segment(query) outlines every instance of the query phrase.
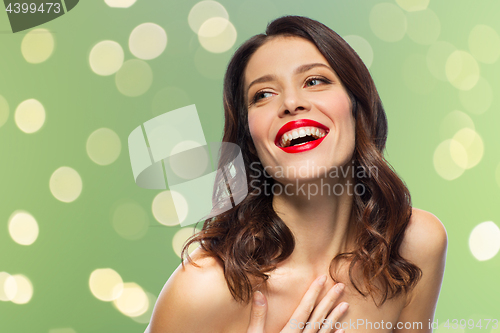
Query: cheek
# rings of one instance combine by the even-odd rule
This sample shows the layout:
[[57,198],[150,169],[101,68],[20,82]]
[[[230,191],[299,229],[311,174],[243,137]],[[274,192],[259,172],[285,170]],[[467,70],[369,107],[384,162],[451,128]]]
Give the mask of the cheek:
[[334,123],[334,128],[338,129],[342,133],[339,139],[345,144],[348,144],[349,148],[354,145],[355,135],[355,120],[352,114],[352,104],[347,94],[338,92],[340,93],[329,95],[322,103],[322,107],[326,112]]
[[260,145],[262,141],[266,139],[268,135],[267,127],[268,122],[263,115],[255,114],[249,114],[248,119],[249,129],[253,142],[256,147]]
[[334,96],[330,99],[328,103],[335,117],[344,120],[342,121],[347,121],[352,117],[351,114],[351,109],[352,105],[347,95],[342,94],[338,94],[340,95]]
[[258,135],[259,134],[255,132],[258,128],[257,123],[256,125],[255,117],[251,117],[249,114],[248,118],[248,122],[250,134],[255,145],[255,139]]

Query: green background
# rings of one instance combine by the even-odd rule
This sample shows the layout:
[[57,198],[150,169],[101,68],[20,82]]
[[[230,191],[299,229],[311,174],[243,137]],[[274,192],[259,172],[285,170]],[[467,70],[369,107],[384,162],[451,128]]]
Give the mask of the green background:
[[[448,232],[449,244],[445,276],[436,314],[439,323],[447,319],[500,318],[500,254],[486,261],[478,261],[469,250],[469,236],[474,227],[486,221],[500,222],[500,186],[495,175],[499,162],[500,122],[499,101],[496,95],[500,88],[500,66],[498,61],[490,64],[479,62],[480,76],[490,84],[493,93],[491,105],[483,112],[468,111],[460,99],[461,90],[450,83],[433,77],[424,64],[431,45],[416,42],[406,34],[398,41],[385,41],[376,34],[370,23],[371,12],[380,1],[221,0],[238,35],[232,48],[222,53],[210,53],[203,48],[188,23],[188,14],[197,1],[139,0],[129,8],[111,8],[102,0],[82,1],[70,12],[57,19],[37,27],[48,29],[55,39],[55,48],[50,58],[39,64],[28,63],[22,55],[21,44],[28,31],[12,34],[6,12],[0,12],[0,93],[9,105],[9,116],[0,129],[0,235],[0,271],[26,275],[33,285],[33,296],[26,305],[0,301],[0,332],[68,332],[142,332],[147,325],[124,315],[110,303],[98,300],[89,289],[89,276],[97,268],[112,268],[127,282],[134,282],[156,297],[180,260],[173,250],[172,239],[181,226],[164,226],[155,219],[151,208],[153,200],[161,191],[139,188],[134,182],[127,147],[127,137],[133,129],[157,115],[190,104],[195,104],[208,142],[221,140],[223,123],[222,82],[226,64],[238,46],[254,34],[263,32],[268,21],[285,14],[304,15],[324,23],[342,36],[356,35],[366,39],[373,51],[373,63],[369,67],[382,99],[390,123],[386,157],[409,187],[415,207],[431,212],[442,221]],[[145,22],[152,22],[162,27],[168,35],[166,50],[158,57],[147,61],[153,72],[153,84],[144,94],[134,97],[122,95],[115,84],[115,75],[99,76],[90,69],[89,56],[93,46],[102,40],[114,40],[122,46],[126,60],[136,59],[127,46],[131,30]],[[443,179],[434,168],[433,157],[446,132],[457,124],[447,124],[445,117],[455,109],[468,114],[484,144],[484,154],[478,164],[452,180]],[[445,41],[469,53],[469,34],[476,25],[484,24],[500,32],[499,1],[431,0],[428,6],[439,18],[440,30],[436,41]],[[122,150],[116,161],[106,166],[95,164],[87,155],[86,144],[89,134],[102,127],[111,129],[119,135]],[[123,202],[134,202],[146,212],[147,231],[134,240],[121,237],[113,228],[112,217],[117,205]],[[49,180],[53,172],[61,166],[68,166],[79,172],[84,188],[76,200],[68,203],[57,200],[49,190]],[[8,223],[11,213],[20,209],[29,212],[37,221],[40,231],[36,241],[30,246],[19,245],[9,236]],[[14,118],[15,109],[21,102],[31,98],[41,101],[45,109],[46,119],[42,129],[27,135],[17,127]],[[164,96],[165,91],[181,91],[180,95]],[[400,8],[395,1],[386,0],[393,6]],[[410,13],[402,10],[410,21]],[[491,328],[475,331],[490,332]]]

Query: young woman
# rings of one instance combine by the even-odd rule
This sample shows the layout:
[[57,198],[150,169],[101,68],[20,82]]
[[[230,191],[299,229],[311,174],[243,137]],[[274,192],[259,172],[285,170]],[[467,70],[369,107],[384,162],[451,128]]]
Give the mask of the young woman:
[[[170,332],[333,332],[342,330],[346,332],[430,332],[444,272],[447,243],[447,235],[442,223],[431,213],[412,207],[409,190],[383,157],[387,133],[386,116],[372,78],[361,59],[343,39],[325,25],[305,17],[285,16],[270,22],[265,34],[255,35],[238,48],[228,66],[224,83],[225,124],[223,141],[237,144],[242,150],[249,195],[234,208],[206,221],[201,232],[188,243],[199,242],[201,246],[173,273],[160,294],[148,330],[153,333]],[[223,152],[219,166],[225,166],[230,159]],[[321,278],[324,274],[327,278],[322,286]]]

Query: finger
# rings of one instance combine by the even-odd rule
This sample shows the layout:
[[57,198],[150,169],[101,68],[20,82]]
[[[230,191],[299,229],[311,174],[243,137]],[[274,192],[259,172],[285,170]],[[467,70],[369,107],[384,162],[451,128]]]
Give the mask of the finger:
[[300,322],[306,322],[314,308],[316,300],[327,279],[326,275],[322,275],[322,276],[316,279],[311,285],[303,297],[299,305],[292,315],[290,320],[294,319]]
[[[341,283],[337,283],[332,287],[321,301],[315,308],[313,312],[308,321],[315,323],[322,323],[323,321],[328,315],[332,310],[334,304],[338,299],[343,291],[345,286]],[[315,328],[312,327],[305,330],[304,329],[304,333],[316,332]]]
[[341,317],[346,313],[349,307],[349,303],[343,302],[336,307],[332,311],[328,317],[327,316],[326,322],[328,322],[328,326],[323,327],[318,333],[324,333],[331,332],[337,329],[339,330],[337,331],[343,331],[343,329],[340,329],[342,326],[340,322],[338,322]]
[[267,312],[267,302],[265,297],[259,290],[254,293],[252,305],[250,321],[248,328],[247,333],[264,333],[264,330]]

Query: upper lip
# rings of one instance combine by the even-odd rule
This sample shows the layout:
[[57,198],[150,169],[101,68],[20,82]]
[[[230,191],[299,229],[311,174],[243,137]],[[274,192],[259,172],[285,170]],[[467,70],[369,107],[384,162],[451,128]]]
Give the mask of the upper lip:
[[309,119],[300,119],[292,121],[291,121],[282,126],[278,132],[275,138],[275,143],[278,147],[282,136],[287,132],[296,128],[312,126],[324,129],[327,133],[329,132],[329,128],[322,124],[316,121]]

